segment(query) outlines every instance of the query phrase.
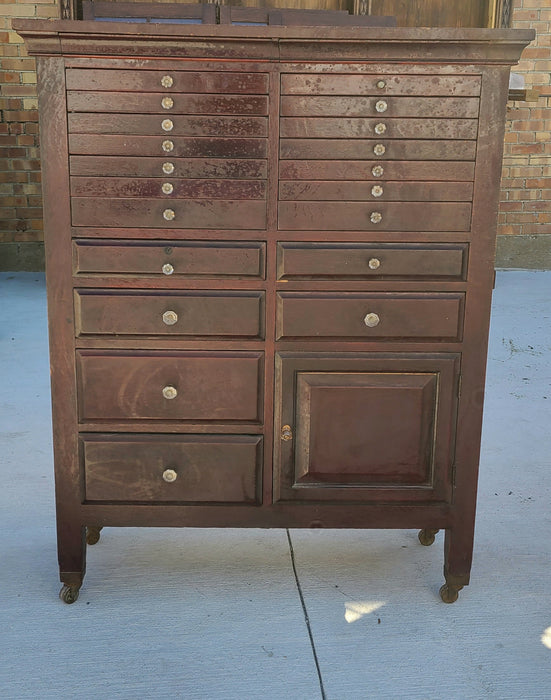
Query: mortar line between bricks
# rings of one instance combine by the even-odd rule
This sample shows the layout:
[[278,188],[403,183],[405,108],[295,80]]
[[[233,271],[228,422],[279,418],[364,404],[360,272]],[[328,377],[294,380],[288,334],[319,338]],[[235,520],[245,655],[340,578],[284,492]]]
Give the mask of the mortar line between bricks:
[[316,669],[320,686],[321,700],[328,700],[325,692],[321,670],[316,650],[308,613],[296,566],[294,550],[289,529],[286,528],[287,537],[288,539],[291,562],[295,580],[302,608],[305,622],[309,638]]

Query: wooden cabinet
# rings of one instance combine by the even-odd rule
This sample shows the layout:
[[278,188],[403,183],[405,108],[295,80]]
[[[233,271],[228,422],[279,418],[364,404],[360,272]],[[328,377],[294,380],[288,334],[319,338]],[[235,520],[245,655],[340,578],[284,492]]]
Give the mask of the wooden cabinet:
[[500,164],[509,71],[532,32],[366,28],[150,26],[20,21],[17,26],[38,62],[43,159],[59,552],[63,600],[75,601],[84,575],[86,542],[97,542],[101,526],[199,526],[420,528],[420,542],[430,544],[438,528],[446,531],[444,600],[451,603],[470,580],[482,405]]

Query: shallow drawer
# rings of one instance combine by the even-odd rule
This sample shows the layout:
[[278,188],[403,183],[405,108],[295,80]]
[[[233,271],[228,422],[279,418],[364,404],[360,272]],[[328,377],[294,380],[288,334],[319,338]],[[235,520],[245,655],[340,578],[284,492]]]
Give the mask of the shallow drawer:
[[476,142],[472,140],[448,140],[442,139],[426,140],[352,139],[307,139],[282,139],[280,143],[280,158],[285,159],[303,159],[322,160],[326,159],[345,160],[352,160],[363,159],[368,162],[373,160],[378,161],[398,160],[421,161],[441,160],[446,161],[474,161],[476,154]]
[[475,97],[444,98],[438,97],[390,97],[338,96],[282,96],[280,116],[285,117],[290,116],[351,117],[367,117],[380,116],[385,118],[400,117],[408,117],[470,119],[478,118],[479,100]]
[[174,93],[171,97],[173,104],[170,110],[163,109],[162,100],[167,96],[164,92],[152,93],[131,93],[84,91],[67,91],[67,108],[69,112],[119,113],[142,114],[154,113],[163,114],[170,112],[170,114],[243,115],[266,115],[268,111],[268,96],[249,95],[211,94]]
[[361,180],[379,181],[384,180],[455,181],[474,181],[474,163],[470,162],[438,161],[397,161],[379,162],[375,160],[325,160],[284,160],[280,162],[280,180],[344,180],[348,181]]
[[[167,129],[162,127],[166,119],[170,119],[172,125],[169,129],[171,136],[217,136],[224,137],[228,136],[267,137],[267,117],[220,117],[171,115],[111,114],[102,115],[85,113],[68,114],[68,125],[70,133],[145,135],[163,134]],[[170,125],[165,123],[165,127]]]
[[281,118],[280,123],[280,136],[286,138],[324,138],[379,139],[383,134],[385,138],[412,139],[476,139],[478,124],[477,119],[447,119],[419,118],[403,119],[382,117],[373,119],[357,118],[337,118],[325,117],[319,118],[298,117],[294,118]]
[[75,274],[86,275],[94,274],[117,275],[209,277],[216,278],[265,278],[265,243],[258,242],[162,241],[164,242],[128,241],[123,244],[119,241],[103,241],[82,239],[73,242]]
[[305,338],[322,339],[329,338],[372,339],[390,338],[395,340],[420,339],[461,340],[464,294],[411,294],[317,293],[281,292],[278,297],[277,338]]
[[363,181],[331,181],[281,180],[279,187],[279,200],[313,200],[328,201],[332,200],[365,201],[377,202],[382,201],[434,201],[450,202],[457,201],[467,202],[472,200],[473,184],[469,182],[413,182],[391,181],[386,179],[376,183]]
[[257,503],[260,495],[262,452],[262,438],[258,436],[220,435],[89,435],[80,436],[81,452],[85,477],[85,497],[87,501],[170,502],[202,503],[209,502]]
[[327,74],[323,75],[311,74],[284,74],[281,78],[281,93],[289,95],[407,95],[438,96],[478,96],[480,92],[480,76],[451,76],[429,75],[389,75],[373,74],[351,75]]
[[177,92],[204,93],[268,94],[268,74],[256,73],[162,70],[66,69],[66,84],[68,90],[89,90],[131,92],[141,91],[171,93]]
[[264,338],[264,297],[262,292],[246,292],[184,291],[176,292],[98,290],[75,290],[76,335],[151,335],[260,338]]
[[169,200],[128,198],[104,199],[85,197],[72,197],[72,222],[74,226],[131,227],[145,228],[228,229],[263,229],[266,224],[266,202],[262,200],[216,200],[208,199],[196,200],[174,199]]
[[180,421],[213,423],[228,422],[260,423],[262,414],[261,405],[263,354],[256,352],[173,352],[169,351],[147,352],[99,352],[82,350],[77,352],[79,415],[81,422],[137,421]]
[[167,176],[163,178],[138,178],[98,177],[71,177],[71,192],[73,196],[90,197],[117,197],[162,198],[169,206],[172,199],[265,199],[266,193],[266,182],[251,180],[217,179],[176,179]]
[[122,155],[126,157],[143,156],[164,156],[165,161],[175,158],[231,158],[254,159],[265,158],[267,153],[267,140],[256,138],[178,137],[162,136],[133,136],[90,134],[70,134],[69,139],[69,153],[76,154],[99,156]]
[[[145,177],[166,178],[167,174],[174,178],[184,178],[199,179],[204,178],[263,179],[267,177],[267,160],[236,158],[182,158],[174,157],[170,154],[163,157],[140,157],[76,155],[70,157],[70,171],[72,175],[79,176]],[[157,150],[159,145],[157,140],[156,146]]]
[[286,201],[279,203],[279,230],[343,230],[429,231],[466,231],[470,230],[471,208],[470,203],[430,202],[351,202],[343,201],[333,202]]
[[412,244],[381,244],[377,245],[360,243],[335,244],[280,242],[278,246],[278,279],[325,279],[329,280],[348,279],[464,279],[466,271],[467,244],[436,245]]

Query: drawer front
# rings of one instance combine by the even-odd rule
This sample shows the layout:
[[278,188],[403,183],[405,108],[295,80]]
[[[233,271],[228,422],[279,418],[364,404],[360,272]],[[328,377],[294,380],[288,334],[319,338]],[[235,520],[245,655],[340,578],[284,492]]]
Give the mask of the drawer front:
[[285,95],[348,95],[352,96],[365,95],[381,96],[388,95],[403,95],[436,96],[449,97],[476,96],[480,95],[480,76],[470,76],[413,75],[371,74],[352,75],[347,74],[284,74],[281,78],[281,92]]
[[283,292],[278,295],[277,339],[302,338],[322,339],[337,338],[345,339],[442,340],[454,341],[461,340],[464,294],[411,294],[317,293]]
[[452,118],[442,119],[429,118],[393,119],[378,119],[327,117],[320,118],[298,117],[296,118],[281,118],[280,123],[280,134],[282,138],[375,139],[380,139],[383,134],[386,139],[476,139],[477,129],[477,119],[456,119]]
[[266,183],[261,181],[229,179],[202,179],[144,178],[94,177],[71,177],[71,191],[73,196],[84,197],[117,197],[161,198],[169,204],[172,199],[241,199],[250,200],[266,198]]
[[146,502],[218,503],[258,503],[260,498],[262,454],[262,438],[258,436],[220,435],[186,435],[170,436],[142,435],[99,435],[87,434],[80,437],[81,457],[84,469],[86,501]]
[[266,222],[266,202],[262,200],[220,200],[208,199],[195,200],[173,199],[175,200],[129,198],[105,199],[86,197],[72,197],[72,222],[74,226],[132,227],[143,228],[246,229],[264,229]]
[[255,352],[121,352],[82,351],[77,351],[77,368],[79,391],[79,417],[81,422],[142,421],[229,423],[241,422],[259,424],[262,419],[261,401],[263,382],[262,378],[263,354]]
[[260,279],[265,278],[265,243],[258,242],[162,241],[164,243],[128,240],[123,246],[120,241],[102,241],[81,239],[73,242],[75,275],[101,274],[106,275],[170,276],[177,277],[233,278]]
[[[281,159],[332,160],[348,160],[365,159],[364,167],[369,164],[373,167],[378,161],[399,160],[420,161],[431,160],[454,161],[474,161],[476,156],[476,142],[467,140],[455,140],[435,139],[431,140],[347,139],[281,139],[280,154]],[[318,164],[314,163],[313,168]]]
[[237,338],[262,339],[264,335],[264,296],[262,292],[225,292],[205,291],[160,293],[156,291],[149,292],[102,290],[75,290],[75,311],[77,335],[156,335]]
[[378,162],[374,160],[321,160],[284,160],[280,162],[280,177],[282,181],[289,180],[341,180],[345,181],[366,180],[377,182],[389,180],[398,181],[410,180],[427,181],[466,181],[470,182],[474,180],[474,162],[432,161],[398,161]]
[[473,184],[468,182],[406,182],[385,180],[377,183],[362,181],[312,181],[304,180],[296,181],[281,180],[279,190],[279,199],[297,201],[303,200],[318,201],[346,200],[351,201],[370,201],[375,202],[384,201],[411,202],[432,201],[452,202],[456,201],[471,202],[473,193]]
[[268,94],[268,75],[260,73],[221,72],[195,71],[161,70],[67,69],[66,74],[66,86],[68,90],[88,91],[145,92],[161,92],[165,95],[182,92],[191,93]]
[[390,231],[466,231],[470,230],[471,212],[471,203],[429,202],[360,202],[338,201],[334,202],[282,201],[279,205],[279,230],[312,230],[329,231],[360,230],[375,231],[379,230]]
[[377,244],[351,243],[341,244],[280,242],[278,246],[278,279],[294,280],[323,279],[331,280],[346,279],[423,279],[427,280],[436,279],[465,280],[466,270],[467,244],[436,245],[410,244]]

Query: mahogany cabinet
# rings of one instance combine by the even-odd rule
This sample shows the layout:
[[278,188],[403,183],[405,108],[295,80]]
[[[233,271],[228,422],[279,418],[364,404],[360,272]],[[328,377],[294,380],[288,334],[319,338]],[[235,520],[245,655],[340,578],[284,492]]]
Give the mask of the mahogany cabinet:
[[421,544],[431,544],[438,529],[445,529],[444,602],[453,602],[470,575],[498,193],[509,69],[533,35],[531,31],[358,28],[131,25],[111,23],[17,21],[17,27],[38,63],[45,210],[59,556],[63,601],[75,601],[84,576],[86,543],[96,543],[102,526],[419,528]]

